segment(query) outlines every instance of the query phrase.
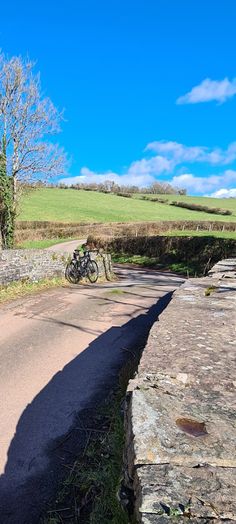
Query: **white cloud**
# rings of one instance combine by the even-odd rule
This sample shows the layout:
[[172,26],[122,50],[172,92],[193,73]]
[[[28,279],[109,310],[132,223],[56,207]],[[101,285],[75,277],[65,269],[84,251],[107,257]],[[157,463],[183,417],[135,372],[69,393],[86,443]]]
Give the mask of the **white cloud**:
[[159,175],[159,174],[172,171],[174,166],[172,161],[165,157],[157,155],[149,159],[141,159],[140,161],[136,161],[131,164],[128,170],[128,174],[138,176],[145,174]]
[[228,186],[233,183],[236,183],[236,171],[231,170],[227,170],[219,175],[212,175],[208,177],[200,177],[196,176],[191,173],[182,174],[177,176],[174,176],[170,182],[173,186],[180,188],[186,188],[189,194],[204,194],[205,196],[209,195],[214,197],[219,190],[227,192],[229,191]]
[[[217,196],[221,197],[221,194],[218,195],[218,191],[225,192],[222,196],[236,196],[230,193],[231,190],[226,188],[232,183],[236,183],[236,171],[231,170],[227,170],[219,175],[212,175],[208,177],[200,177],[190,173],[186,173],[174,176],[171,180],[164,180],[177,188],[185,188],[189,194],[203,194],[206,196]],[[84,166],[78,176],[61,179],[60,182],[69,185],[80,183],[103,183],[107,180],[112,180],[119,185],[135,185],[139,187],[147,187],[154,183],[157,179],[155,176],[148,173],[138,174],[133,173],[128,173],[121,175],[113,172],[99,173],[92,171]]]
[[155,141],[148,144],[145,150],[150,151],[163,155],[170,160],[172,167],[176,167],[176,166],[186,162],[192,163],[197,162],[208,163],[214,165],[222,165],[232,163],[236,158],[236,142],[232,142],[227,149],[215,148],[210,148],[203,146],[187,146],[177,142],[161,140],[163,141]]
[[156,153],[165,155],[167,158],[171,158],[175,165],[183,162],[190,161],[188,162],[200,161],[204,159],[206,154],[207,148],[200,146],[186,146],[180,143],[172,141],[167,141],[161,140],[163,141],[157,141],[147,144],[146,151],[150,150],[156,152]]
[[211,197],[218,198],[236,198],[236,188],[227,189],[223,188],[220,189],[210,195]]
[[183,104],[194,104],[204,102],[216,101],[220,103],[224,103],[228,99],[232,97],[236,94],[236,77],[231,81],[227,78],[220,81],[215,81],[207,78],[198,85],[192,88],[192,90],[184,95],[178,98],[176,103],[180,105]]
[[178,188],[185,188],[189,194],[195,193],[200,194],[208,192],[206,191],[211,191],[212,187],[212,183],[208,183],[208,179],[203,177],[199,177],[194,175],[190,173],[186,173],[178,176],[174,176],[170,182],[174,186]]
[[122,175],[113,172],[99,173],[90,170],[86,167],[83,167],[80,172],[80,175],[73,177],[64,178],[60,180],[60,183],[65,183],[63,184],[70,185],[80,183],[103,183],[108,180],[113,181],[119,185],[135,185],[139,187],[146,187],[150,185],[155,182],[156,178],[148,173],[139,174],[129,173]]

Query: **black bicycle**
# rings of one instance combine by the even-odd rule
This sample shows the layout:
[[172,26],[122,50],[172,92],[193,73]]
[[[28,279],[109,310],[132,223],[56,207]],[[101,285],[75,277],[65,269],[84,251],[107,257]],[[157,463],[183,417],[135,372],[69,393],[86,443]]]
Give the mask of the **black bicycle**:
[[88,278],[91,283],[95,283],[97,281],[99,274],[98,266],[95,260],[92,260],[89,251],[85,251],[82,255],[78,249],[73,252],[73,257],[71,261],[67,264],[65,274],[66,279],[71,283],[75,284],[79,282],[83,278]]

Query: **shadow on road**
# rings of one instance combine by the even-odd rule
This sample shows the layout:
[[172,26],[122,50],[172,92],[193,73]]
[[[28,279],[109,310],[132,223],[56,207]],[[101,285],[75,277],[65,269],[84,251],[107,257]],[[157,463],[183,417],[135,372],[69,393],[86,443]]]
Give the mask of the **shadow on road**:
[[68,472],[64,466],[72,462],[77,454],[84,446],[84,439],[83,432],[78,432],[78,417],[81,410],[95,408],[107,395],[117,382],[118,374],[124,364],[130,357],[129,349],[137,355],[146,342],[151,327],[170,300],[172,293],[168,293],[146,312],[129,321],[120,327],[112,327],[106,332],[95,339],[86,349],[54,376],[44,389],[38,394],[22,414],[17,425],[16,430],[8,451],[8,458],[4,473],[0,478],[0,523],[5,524],[38,524],[41,512],[45,511],[49,497],[53,495],[61,478]]

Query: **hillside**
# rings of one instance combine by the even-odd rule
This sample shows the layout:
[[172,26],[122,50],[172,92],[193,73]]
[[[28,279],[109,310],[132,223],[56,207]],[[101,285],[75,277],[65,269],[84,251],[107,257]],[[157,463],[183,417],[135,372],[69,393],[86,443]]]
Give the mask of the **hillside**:
[[233,211],[233,215],[229,216],[224,216],[189,210],[175,207],[165,204],[141,200],[140,195],[136,195],[131,199],[110,194],[105,194],[96,192],[78,191],[70,189],[44,188],[33,190],[24,196],[21,202],[21,208],[18,216],[18,220],[36,221],[79,222],[129,222],[134,221],[183,220],[188,220],[225,221],[229,222],[236,221],[236,199],[218,199],[199,197],[167,195],[160,195],[161,198],[168,198],[169,201],[175,200],[192,202],[213,207],[219,207]]

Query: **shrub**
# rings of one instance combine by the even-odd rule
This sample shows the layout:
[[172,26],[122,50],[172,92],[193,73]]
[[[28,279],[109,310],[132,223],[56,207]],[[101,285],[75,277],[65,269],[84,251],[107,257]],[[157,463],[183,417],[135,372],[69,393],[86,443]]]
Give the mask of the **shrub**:
[[141,198],[142,200],[146,200],[150,202],[157,202],[165,204],[169,204],[169,203],[168,199],[156,197],[151,198],[147,196],[143,195]]
[[111,239],[98,238],[90,236],[90,239],[97,248],[101,247],[107,251],[121,254],[146,256],[151,258],[155,258],[157,262],[168,265],[175,263],[184,263],[187,265],[192,265],[198,272],[203,273],[211,267],[217,262],[222,259],[234,256],[236,253],[236,241],[232,239],[215,238],[211,236],[205,237],[180,237],[158,236],[143,236],[135,237],[130,235],[126,237],[119,237]]
[[222,215],[233,215],[232,211],[224,209],[218,208],[210,208],[210,207],[197,204],[184,202],[172,201],[170,205],[178,207],[185,208],[191,210],[198,211],[215,214]]
[[132,194],[123,192],[116,192],[115,195],[118,196],[129,198],[132,198]]

